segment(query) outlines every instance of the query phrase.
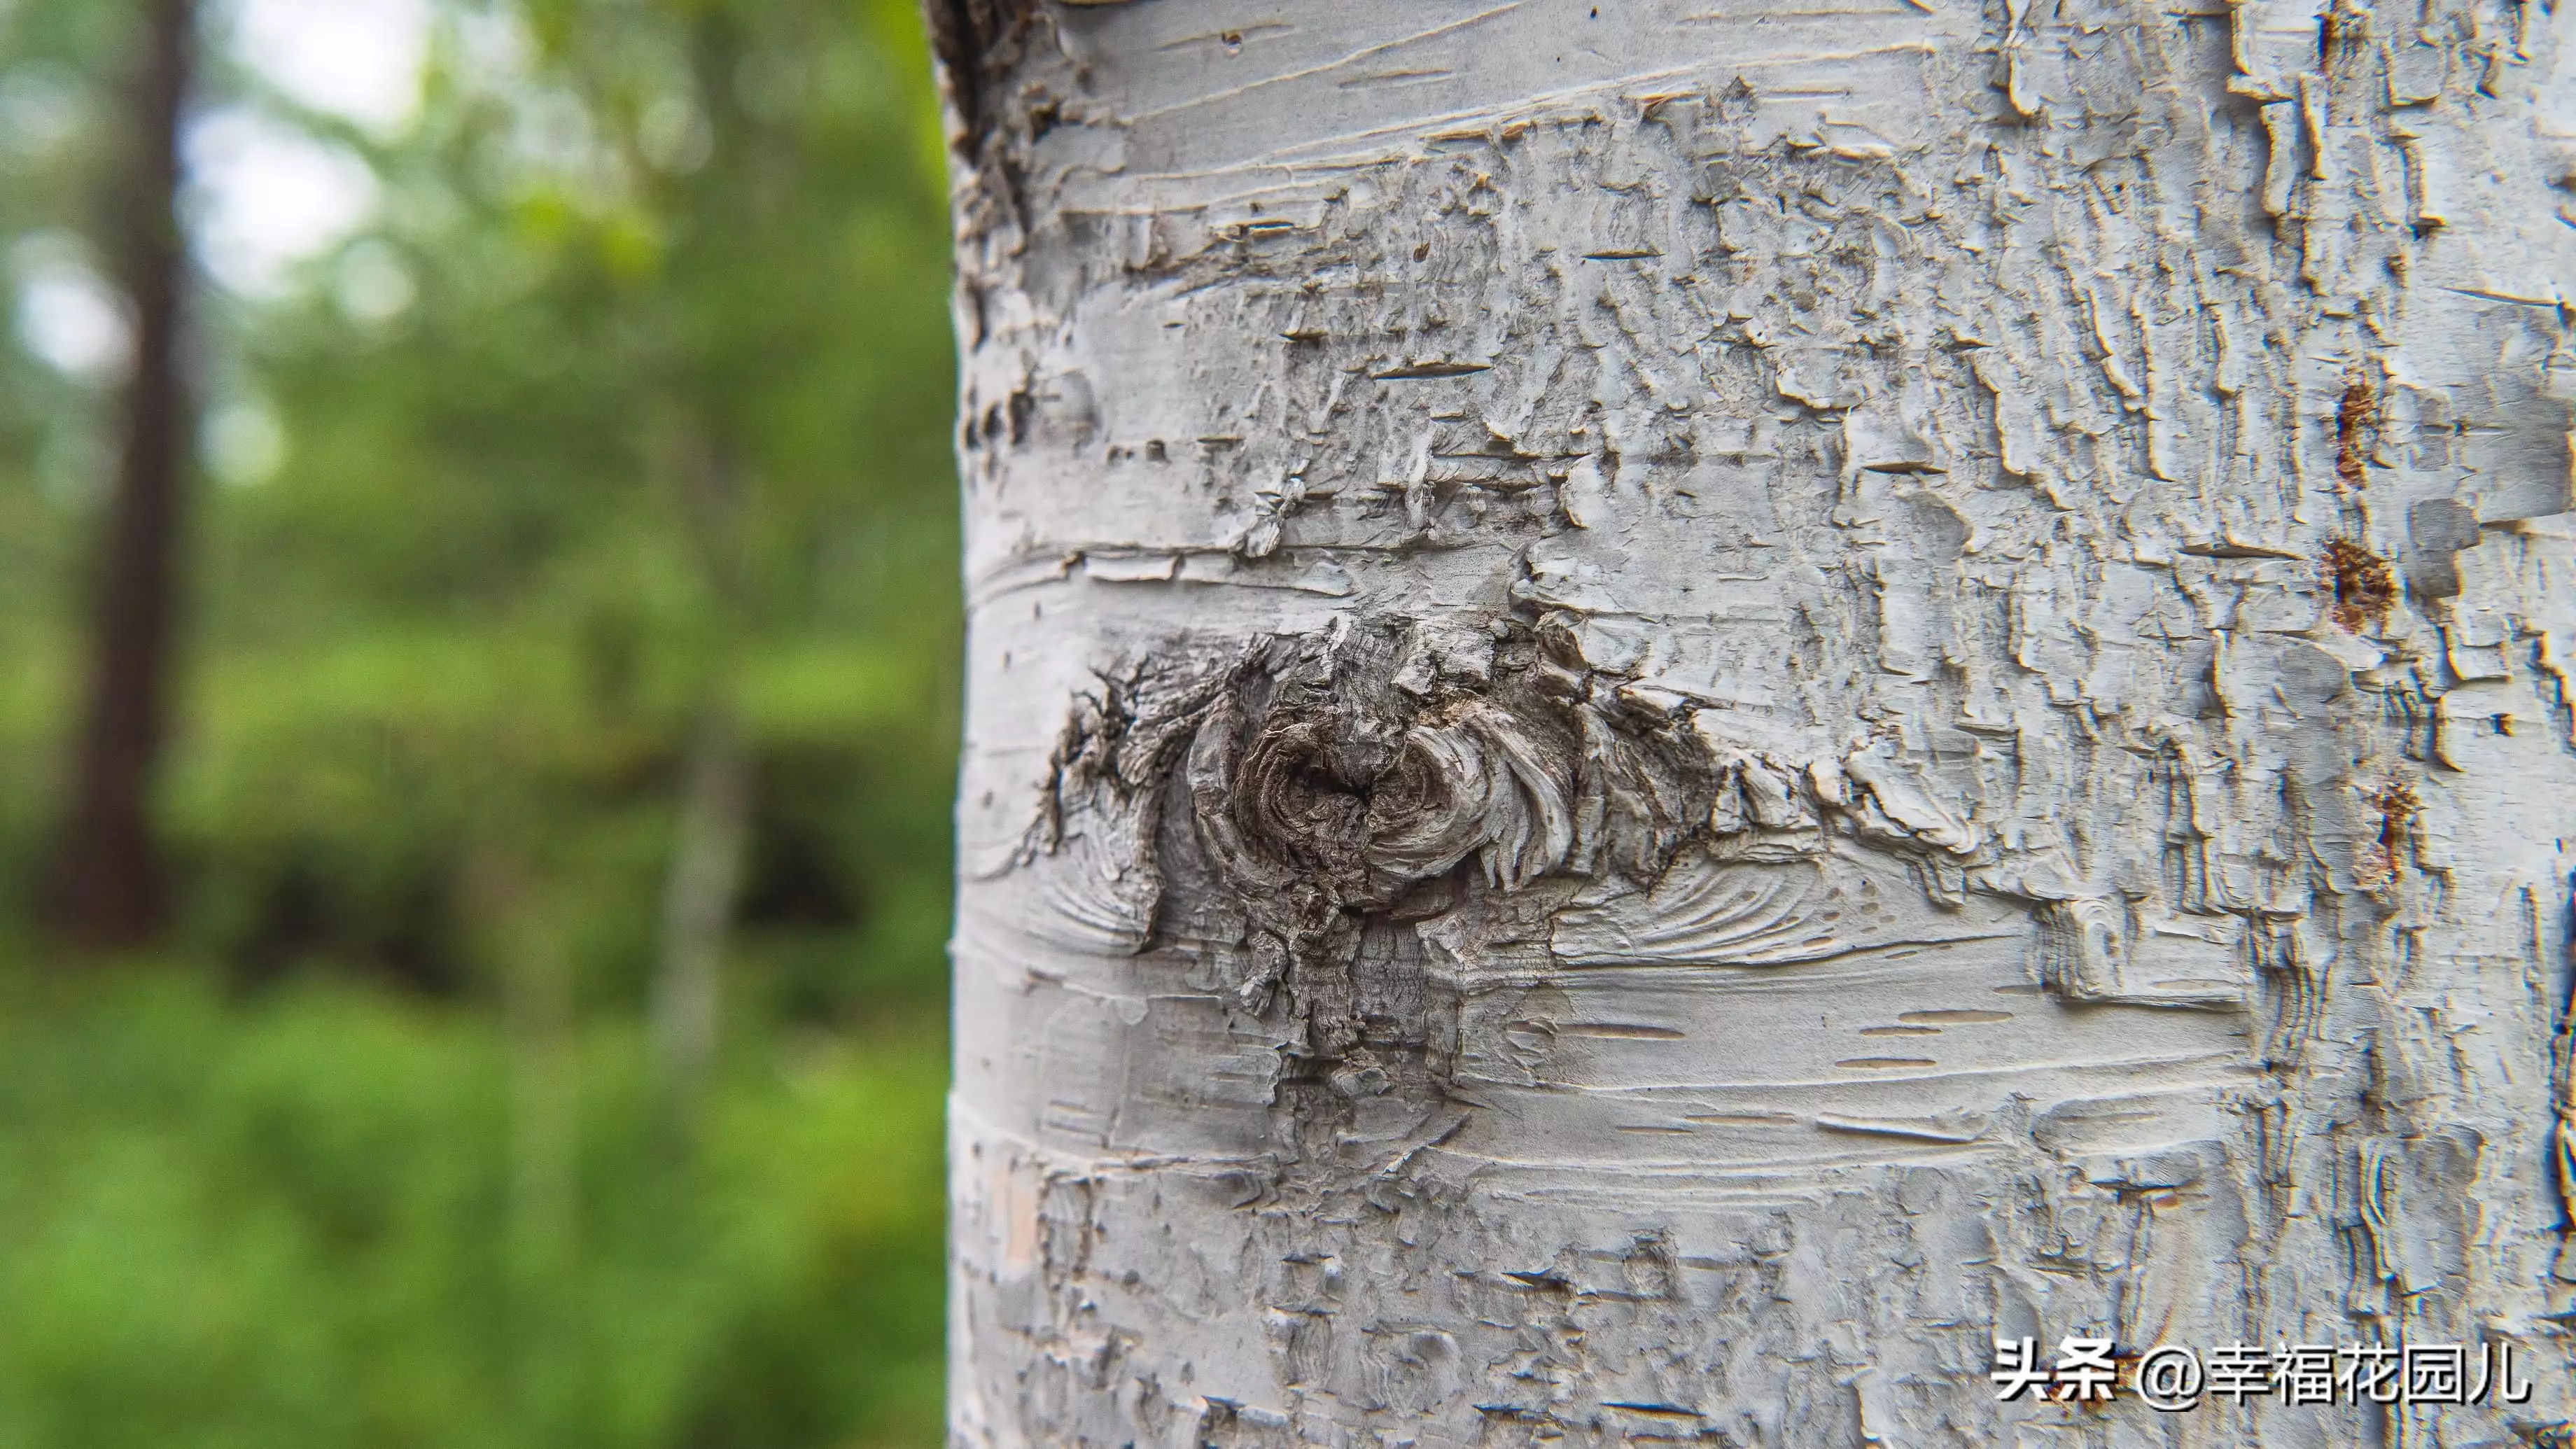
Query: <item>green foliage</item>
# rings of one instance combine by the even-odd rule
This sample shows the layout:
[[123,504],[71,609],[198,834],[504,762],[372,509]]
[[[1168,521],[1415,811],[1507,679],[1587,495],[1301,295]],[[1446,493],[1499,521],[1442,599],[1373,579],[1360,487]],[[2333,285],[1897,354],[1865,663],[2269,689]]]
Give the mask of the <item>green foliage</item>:
[[[933,1044],[798,1037],[739,1064],[709,1109],[698,1153],[684,1163],[652,1131],[646,1062],[633,1030],[602,1023],[558,1044],[511,1043],[487,1020],[320,984],[227,1004],[190,976],[158,973],[101,984],[7,980],[0,1021],[0,1364],[0,1445],[184,1446],[766,1446],[932,1443],[939,1398],[939,1101],[945,1066]],[[513,1088],[532,1071],[566,1089],[562,1205],[546,1203],[548,1134],[531,1130]]]
[[[926,61],[914,9],[896,0],[445,0],[418,115],[391,137],[301,110],[238,65],[212,65],[211,100],[262,111],[364,159],[382,188],[372,223],[259,299],[203,289],[209,410],[273,416],[284,453],[270,477],[201,487],[184,700],[163,813],[183,857],[184,943],[262,979],[306,968],[385,975],[443,992],[492,988],[460,870],[478,848],[544,861],[548,908],[595,915],[579,967],[585,1001],[639,1003],[688,722],[713,704],[741,715],[761,777],[746,959],[796,958],[823,930],[858,967],[847,989],[810,981],[786,997],[823,1014],[936,1004],[944,974],[924,918],[943,911],[958,620],[943,205]],[[43,846],[77,682],[81,557],[112,448],[113,395],[4,347],[0,356],[0,860],[23,880]],[[45,107],[62,139],[0,154],[0,243],[101,257],[83,237],[114,141],[122,31],[114,6],[23,0],[0,13],[0,102]],[[210,54],[222,56],[221,7],[208,7]]]
[[[208,650],[171,818],[199,858],[198,938],[232,957],[341,956],[392,963],[443,949],[391,929],[387,900],[455,900],[433,876],[494,820],[495,798],[543,816],[533,848],[564,864],[554,888],[648,931],[686,723],[713,696],[735,700],[767,774],[753,902],[790,893],[778,872],[828,878],[842,907],[821,923],[878,943],[867,909],[942,890],[957,631],[946,427],[949,376],[941,197],[919,141],[928,127],[927,67],[906,9],[810,0],[648,5],[601,2],[526,6],[531,51],[500,77],[442,49],[419,120],[399,141],[361,143],[390,187],[381,226],[314,265],[313,286],[234,320],[256,384],[285,421],[290,451],[275,478],[219,493],[205,560]],[[594,997],[636,1000],[645,952],[635,930],[604,927],[582,969]],[[346,295],[370,270],[401,279],[410,304],[376,317]],[[914,996],[936,998],[939,966],[907,925]]]
[[[438,0],[420,109],[389,132],[302,108],[227,49],[227,6],[208,1],[203,106],[248,109],[363,161],[380,193],[366,226],[254,297],[200,287],[201,390],[212,418],[269,420],[283,450],[247,464],[212,449],[195,500],[180,707],[160,799],[183,915],[161,963],[91,980],[54,961],[0,897],[0,1446],[844,1446],[936,1441],[940,1304],[938,1125],[959,635],[943,169],[916,6],[908,0]],[[105,269],[99,201],[120,146],[120,76],[138,7],[83,0],[0,0],[0,244],[13,338],[0,341],[0,882],[33,881],[48,843],[79,686],[85,558],[114,453],[114,380],[49,366],[24,342],[31,267]],[[645,1029],[690,727],[711,710],[737,718],[754,760],[750,852],[726,967],[723,1051],[707,1100],[675,1115]]]

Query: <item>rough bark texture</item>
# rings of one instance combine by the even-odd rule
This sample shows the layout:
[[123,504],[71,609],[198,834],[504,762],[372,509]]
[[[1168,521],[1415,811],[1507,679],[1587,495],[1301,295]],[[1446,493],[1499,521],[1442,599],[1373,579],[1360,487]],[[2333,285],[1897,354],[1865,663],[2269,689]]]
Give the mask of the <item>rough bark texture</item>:
[[[972,650],[957,956],[952,1436],[959,1445],[2480,1445],[2555,1441],[2570,1408],[2569,840],[2576,839],[2576,545],[2563,281],[2576,261],[2576,34],[2539,4],[1865,0],[1849,5],[1160,1],[1076,8],[975,2],[937,10],[955,123]],[[1999,1406],[1986,1380],[1993,1337],[2094,1332],[2147,1344],[2510,1340],[2539,1388],[2521,1407]]]

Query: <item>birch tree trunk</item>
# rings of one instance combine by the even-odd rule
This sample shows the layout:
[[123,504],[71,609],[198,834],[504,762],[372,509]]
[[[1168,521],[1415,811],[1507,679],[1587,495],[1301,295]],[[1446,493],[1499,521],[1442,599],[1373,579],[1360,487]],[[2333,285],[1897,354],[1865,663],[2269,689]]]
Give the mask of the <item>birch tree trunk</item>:
[[[2576,248],[2576,8],[2479,0],[2060,0],[1719,1],[932,0],[954,137],[972,648],[957,937],[952,1436],[957,1445],[2489,1445],[2561,1442],[2571,1407],[2570,841],[2576,841],[2576,556],[2566,289]],[[2529,1403],[2289,1406],[2273,1393],[2177,1413],[1996,1398],[1995,1338],[2155,1344],[2509,1343]]]

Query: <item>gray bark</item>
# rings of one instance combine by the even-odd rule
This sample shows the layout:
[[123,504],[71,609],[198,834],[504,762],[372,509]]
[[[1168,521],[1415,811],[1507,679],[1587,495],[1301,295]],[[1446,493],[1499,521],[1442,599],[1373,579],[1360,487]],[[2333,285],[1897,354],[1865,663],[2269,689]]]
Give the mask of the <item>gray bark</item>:
[[[2576,21],[2533,4],[1882,0],[1827,5],[951,0],[933,5],[954,131],[971,651],[956,970],[951,1435],[957,1445],[2450,1445],[2552,1442],[2570,1407],[2569,849],[2576,832],[2576,548],[2564,286],[2576,257]],[[2521,1406],[1999,1404],[1986,1377],[1997,1336],[2120,1346],[2435,1341],[2513,1345],[2537,1392]]]

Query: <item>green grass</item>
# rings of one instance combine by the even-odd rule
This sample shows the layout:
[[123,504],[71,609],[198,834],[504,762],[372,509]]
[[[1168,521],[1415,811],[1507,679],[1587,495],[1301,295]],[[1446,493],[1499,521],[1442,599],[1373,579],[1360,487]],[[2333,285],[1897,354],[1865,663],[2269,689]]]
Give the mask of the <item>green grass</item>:
[[643,1041],[632,1027],[590,1027],[551,1041],[512,1034],[488,1015],[345,985],[299,983],[238,1000],[210,988],[206,971],[151,970],[71,979],[0,974],[0,1446],[298,1447],[931,1445],[938,1441],[941,1267],[940,1113],[946,1060],[933,1031],[862,1040],[817,1035],[736,1049],[687,1154],[660,1128]]

